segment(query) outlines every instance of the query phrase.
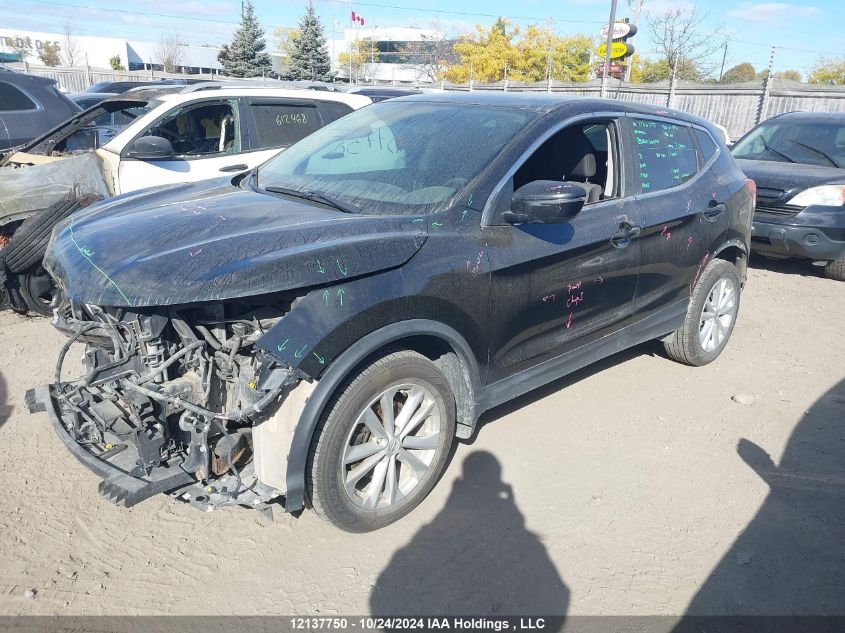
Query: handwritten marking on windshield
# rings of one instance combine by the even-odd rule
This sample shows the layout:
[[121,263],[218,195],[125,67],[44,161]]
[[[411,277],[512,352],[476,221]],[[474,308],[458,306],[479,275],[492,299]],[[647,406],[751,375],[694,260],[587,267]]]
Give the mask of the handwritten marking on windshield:
[[443,226],[444,223],[440,222],[434,222],[431,224],[432,228],[438,228],[442,226]]
[[192,258],[198,255],[202,252],[203,249],[201,248],[195,251],[190,251],[189,249],[189,253]]
[[276,349],[280,352],[284,350],[286,348],[288,343],[290,339],[286,339],[283,343],[278,345]]
[[668,231],[668,225],[664,225],[663,229],[661,231],[661,235],[665,237],[667,241],[671,238],[671,233],[672,232]]
[[416,218],[411,221],[413,223],[419,223],[424,221],[424,218]]
[[342,266],[338,259],[337,261],[336,259],[336,264],[339,271],[346,277],[348,273],[348,269],[346,267]]
[[689,236],[687,242],[687,249],[688,251],[693,243],[693,237],[691,236]]
[[294,356],[297,358],[301,358],[308,346],[307,344],[300,348],[301,349],[295,351]]
[[320,356],[316,352],[312,352],[312,353],[316,358],[318,362],[322,365],[326,364],[325,363],[325,358]]
[[340,304],[342,307],[343,305],[343,297],[346,291],[342,288],[339,288],[336,293],[338,298],[339,298]]
[[566,329],[570,329],[570,328],[572,324],[572,312],[569,313],[568,319],[565,325]]
[[469,209],[464,209],[461,217],[461,221],[465,220],[466,217],[468,213]]
[[556,294],[550,294],[552,295],[547,295],[542,298],[543,302],[555,302],[556,298]]
[[319,259],[317,259],[318,271],[321,274],[325,274],[325,270],[321,263]]
[[322,294],[325,304],[328,305],[329,291],[330,290],[324,290]]

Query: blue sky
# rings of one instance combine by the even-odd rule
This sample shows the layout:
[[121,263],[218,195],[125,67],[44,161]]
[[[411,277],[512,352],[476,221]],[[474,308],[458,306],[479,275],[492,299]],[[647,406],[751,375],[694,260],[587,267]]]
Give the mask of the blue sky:
[[[644,11],[657,15],[669,8],[696,5],[708,14],[706,25],[711,30],[723,24],[731,40],[728,48],[726,68],[744,61],[751,62],[758,70],[767,67],[771,45],[777,46],[774,70],[795,69],[804,73],[821,57],[845,57],[845,45],[840,34],[845,17],[845,3],[841,0],[812,0],[785,2],[746,2],[734,0],[644,0]],[[188,43],[217,45],[228,41],[239,17],[240,0],[146,0],[134,3],[119,3],[100,0],[5,0],[0,7],[0,25],[7,28],[60,32],[64,24],[71,20],[79,34],[97,35],[156,41],[162,31],[177,29]],[[522,0],[518,2],[499,0],[464,0],[458,3],[448,0],[373,0],[367,3],[342,0],[315,0],[315,7],[329,32],[334,19],[347,27],[352,9],[363,16],[368,26],[427,26],[437,18],[448,30],[456,33],[472,29],[475,24],[489,24],[497,15],[506,16],[522,26],[553,18],[555,29],[561,34],[585,33],[595,35],[609,15],[610,0]],[[253,0],[272,47],[272,29],[277,26],[296,26],[307,0]],[[647,20],[641,18],[636,48],[646,56],[654,55]],[[618,17],[633,16],[625,0],[619,0]]]

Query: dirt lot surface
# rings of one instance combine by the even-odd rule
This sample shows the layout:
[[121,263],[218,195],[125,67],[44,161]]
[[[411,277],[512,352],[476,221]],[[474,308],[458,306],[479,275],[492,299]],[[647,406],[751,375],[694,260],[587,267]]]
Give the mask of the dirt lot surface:
[[528,614],[845,614],[845,284],[826,280],[811,265],[758,263],[751,270],[733,339],[719,361],[704,368],[683,367],[661,356],[657,343],[637,347],[486,414],[473,442],[459,444],[443,479],[420,508],[394,526],[365,536],[337,532],[308,511],[298,518],[280,514],[272,525],[249,511],[200,512],[161,495],[128,510],[108,504],[96,494],[97,478],[77,462],[53,435],[46,414],[28,415],[23,401],[26,388],[50,381],[62,337],[45,321],[0,312],[0,614],[391,614],[395,613]]

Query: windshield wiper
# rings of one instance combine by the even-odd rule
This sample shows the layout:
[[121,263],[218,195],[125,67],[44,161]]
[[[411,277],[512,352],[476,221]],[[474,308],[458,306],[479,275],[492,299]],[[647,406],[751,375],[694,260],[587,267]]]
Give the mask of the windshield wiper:
[[770,152],[770,153],[775,155],[780,156],[785,159],[791,163],[796,163],[796,161],[783,153],[778,151],[771,148],[761,136],[760,139],[766,151]]
[[789,138],[789,142],[790,142],[806,149],[815,154],[820,156],[829,162],[834,166],[838,168],[841,167],[830,156],[821,150],[817,148]]
[[308,200],[329,206],[345,213],[357,213],[358,209],[340,202],[333,198],[315,192],[305,191],[289,188],[272,186],[268,186],[263,188],[267,192],[281,194]]

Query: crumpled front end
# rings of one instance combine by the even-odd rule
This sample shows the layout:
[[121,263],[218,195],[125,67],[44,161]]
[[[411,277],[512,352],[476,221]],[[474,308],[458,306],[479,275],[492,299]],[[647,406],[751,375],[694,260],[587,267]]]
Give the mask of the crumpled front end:
[[[192,307],[133,310],[98,307],[84,304],[65,304],[54,319],[54,325],[70,337],[60,353],[54,383],[26,394],[32,411],[46,410],[60,438],[83,464],[103,478],[99,492],[114,503],[129,507],[157,493],[168,493],[207,511],[228,504],[264,509],[282,501],[284,491],[261,480],[256,472],[279,472],[272,466],[257,464],[253,430],[262,423],[270,424],[288,394],[302,381],[295,371],[281,365],[256,348],[255,342],[290,309],[293,295],[278,295],[258,301],[208,304]],[[63,379],[62,366],[72,343],[85,343],[84,375],[72,380]]]

